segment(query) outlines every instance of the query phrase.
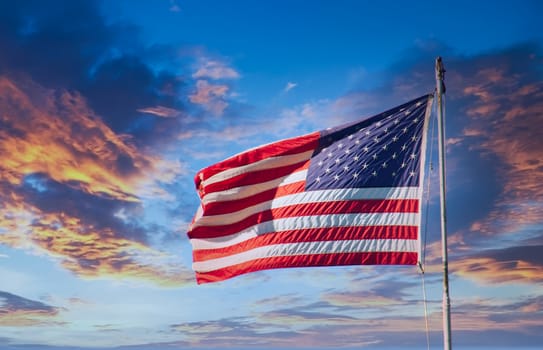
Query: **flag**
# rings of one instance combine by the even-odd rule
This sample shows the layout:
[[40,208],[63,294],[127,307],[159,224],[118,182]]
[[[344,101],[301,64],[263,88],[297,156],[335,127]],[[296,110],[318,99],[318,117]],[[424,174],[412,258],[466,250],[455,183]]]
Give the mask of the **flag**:
[[420,248],[419,234],[426,127],[431,108],[432,95],[426,95],[367,119],[313,133],[276,142],[248,150],[199,171],[194,180],[202,202],[189,229],[188,236],[193,248],[193,267],[198,283],[221,281],[245,273],[267,269],[294,267],[351,265],[402,265],[417,264]]

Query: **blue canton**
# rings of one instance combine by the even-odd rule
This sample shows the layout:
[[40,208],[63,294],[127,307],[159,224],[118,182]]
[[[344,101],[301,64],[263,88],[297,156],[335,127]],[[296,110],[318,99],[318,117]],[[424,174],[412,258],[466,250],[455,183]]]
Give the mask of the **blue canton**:
[[428,96],[424,96],[413,101],[365,120],[322,131],[319,146],[315,151],[312,157],[306,180],[306,190],[374,187],[392,187],[419,186],[421,155],[421,149],[425,115]]

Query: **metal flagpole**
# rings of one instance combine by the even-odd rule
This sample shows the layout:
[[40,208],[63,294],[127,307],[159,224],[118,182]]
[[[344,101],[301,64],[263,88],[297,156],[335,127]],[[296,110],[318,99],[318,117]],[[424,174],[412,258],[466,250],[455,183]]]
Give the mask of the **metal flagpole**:
[[441,217],[442,258],[443,266],[443,328],[444,350],[452,350],[451,339],[451,327],[450,304],[448,270],[447,232],[446,221],[446,196],[445,167],[444,132],[443,109],[442,97],[445,92],[444,77],[445,71],[441,57],[437,57],[435,67],[437,102],[438,136],[439,154],[440,199]]

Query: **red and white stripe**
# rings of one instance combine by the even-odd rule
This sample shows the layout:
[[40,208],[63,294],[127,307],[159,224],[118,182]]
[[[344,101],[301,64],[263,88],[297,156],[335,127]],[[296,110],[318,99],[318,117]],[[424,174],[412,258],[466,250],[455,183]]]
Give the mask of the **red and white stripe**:
[[193,249],[193,265],[198,283],[215,282],[245,273],[265,269],[289,267],[374,264],[417,264],[419,246],[418,237],[420,189],[411,187],[344,189],[305,191],[305,181],[312,153],[318,145],[319,132],[304,136],[281,141],[244,152],[200,171],[195,179],[201,198],[201,206],[195,217],[188,233]]

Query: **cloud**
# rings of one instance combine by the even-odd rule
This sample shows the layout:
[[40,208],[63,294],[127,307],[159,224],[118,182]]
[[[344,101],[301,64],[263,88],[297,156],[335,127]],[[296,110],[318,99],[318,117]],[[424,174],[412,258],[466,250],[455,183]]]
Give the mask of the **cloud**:
[[127,201],[137,201],[135,186],[137,179],[143,177],[145,170],[150,170],[155,159],[140,153],[130,141],[130,136],[116,134],[86,105],[85,101],[79,94],[45,89],[30,81],[18,82],[0,76],[0,90],[1,122],[3,127],[0,131],[0,152],[6,156],[0,167],[0,179],[14,185],[20,185],[26,175],[40,173],[46,174],[55,181],[68,184],[90,194],[109,197]]
[[64,267],[80,276],[87,277],[115,276],[146,279],[165,285],[180,285],[192,281],[192,276],[179,261],[166,254],[149,247],[146,228],[134,221],[115,217],[116,212],[124,211],[132,217],[141,210],[140,198],[168,199],[158,183],[171,183],[182,172],[180,163],[167,161],[159,157],[144,154],[132,143],[127,135],[116,134],[90,109],[80,95],[46,89],[29,80],[16,81],[0,76],[0,104],[1,108],[0,151],[5,156],[0,168],[1,199],[0,242],[13,247],[46,254],[59,259]]
[[7,327],[20,327],[55,324],[59,325],[62,323],[58,318],[60,310],[59,308],[45,304],[41,302],[28,299],[4,291],[0,291],[0,326]]
[[139,109],[136,111],[143,113],[151,114],[159,117],[170,118],[179,116],[182,112],[178,110],[175,109],[162,106],[156,106],[154,107],[150,107]]
[[63,267],[81,277],[88,278],[124,278],[146,280],[165,286],[180,286],[193,282],[193,276],[176,257],[150,247],[140,240],[146,237],[135,237],[129,226],[118,226],[116,231],[102,222],[90,220],[84,216],[72,216],[63,212],[45,212],[15,197],[22,201],[5,203],[2,209],[0,227],[6,232],[0,235],[0,243],[16,248],[27,250],[36,254],[44,254],[58,260]]
[[283,91],[286,93],[287,92],[291,90],[296,87],[297,87],[298,84],[296,83],[291,82],[287,82],[287,83]]
[[543,245],[532,245],[528,246],[516,246],[499,249],[484,250],[464,259],[452,262],[451,269],[456,274],[465,277],[492,284],[515,283],[539,283],[543,282],[543,259],[540,253]]
[[[192,282],[192,274],[180,260],[179,255],[167,253],[159,237],[171,237],[176,232],[175,221],[153,222],[151,211],[174,204],[179,193],[170,189],[186,172],[185,164],[179,159],[179,154],[167,156],[181,129],[189,125],[189,113],[180,107],[187,96],[182,75],[185,68],[177,59],[178,48],[161,45],[147,47],[141,42],[139,29],[130,25],[109,22],[103,15],[99,3],[78,4],[71,1],[58,0],[53,7],[33,2],[0,3],[0,51],[7,53],[0,56],[0,151],[4,156],[0,168],[0,243],[51,259],[81,278],[127,278],[151,281],[160,285],[181,285]],[[221,66],[212,64],[207,67],[210,71]]]
[[101,12],[99,3],[77,3],[67,0],[59,0],[52,6],[23,1],[12,3],[1,3],[0,8],[0,51],[5,52],[0,59],[0,75],[16,76],[21,75],[30,76],[34,82],[46,89],[65,90],[72,94],[76,92],[85,97],[87,105],[101,117],[111,130],[117,133],[130,133],[135,136],[133,142],[148,145],[155,142],[163,142],[168,135],[177,133],[176,124],[166,119],[149,121],[149,117],[134,112],[139,109],[155,106],[175,108],[183,82],[177,75],[183,68],[178,65],[174,73],[162,67],[169,67],[165,62],[175,62],[176,48],[164,46],[145,47],[140,40],[138,28],[125,24],[107,23]]
[[196,71],[192,76],[193,78],[198,79],[203,79],[207,78],[215,80],[228,79],[238,79],[240,76],[240,74],[232,68],[227,66],[226,64],[217,60],[213,60],[203,57],[199,61],[199,66]]
[[202,105],[206,110],[211,112],[215,115],[219,116],[223,114],[224,110],[228,107],[228,103],[226,102],[225,97],[229,89],[228,85],[211,84],[206,80],[198,80],[196,83],[196,90],[193,94],[189,95],[189,100],[195,104]]

